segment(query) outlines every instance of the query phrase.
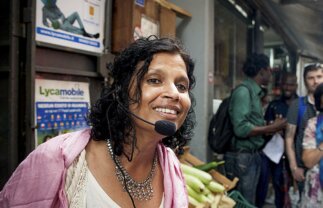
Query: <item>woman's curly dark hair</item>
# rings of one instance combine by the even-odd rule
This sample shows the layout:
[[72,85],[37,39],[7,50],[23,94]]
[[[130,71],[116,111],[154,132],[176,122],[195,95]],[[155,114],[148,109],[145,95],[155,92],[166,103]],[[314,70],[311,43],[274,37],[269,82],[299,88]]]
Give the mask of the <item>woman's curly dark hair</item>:
[[[164,52],[175,54],[179,54],[183,59],[186,65],[188,78],[190,83],[189,90],[189,95],[192,103],[187,116],[182,126],[176,132],[173,136],[166,137],[162,140],[163,144],[173,149],[178,148],[180,151],[184,145],[186,145],[193,135],[192,131],[195,124],[195,113],[193,109],[195,105],[195,100],[191,91],[195,84],[195,78],[193,74],[194,68],[194,63],[190,56],[185,51],[183,47],[179,41],[167,38],[148,38],[141,38],[132,43],[129,47],[125,49],[114,59],[114,63],[109,67],[113,80],[113,84],[103,89],[100,97],[97,101],[91,108],[88,118],[89,125],[92,125],[91,138],[95,140],[105,140],[110,139],[114,144],[114,148],[115,154],[120,155],[123,151],[123,144],[129,144],[135,140],[134,129],[134,125],[129,114],[123,108],[123,106],[128,109],[130,104],[139,103],[141,99],[141,85],[144,75],[148,72],[148,68],[153,58],[154,54]],[[133,98],[129,98],[129,86],[134,76],[136,79],[135,93]],[[137,71],[138,63],[140,63],[140,67]]]

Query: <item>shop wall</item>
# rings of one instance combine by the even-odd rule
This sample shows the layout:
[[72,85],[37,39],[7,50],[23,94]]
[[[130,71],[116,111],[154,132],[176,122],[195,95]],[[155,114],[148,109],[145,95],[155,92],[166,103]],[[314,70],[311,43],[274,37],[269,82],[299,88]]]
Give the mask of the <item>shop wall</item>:
[[[0,167],[1,171],[0,172],[0,190],[3,185],[4,185],[5,181],[9,174],[8,168],[9,168],[8,164],[9,160],[8,161],[9,151],[8,147],[9,145],[9,140],[8,123],[9,113],[8,108],[9,110],[9,103],[5,101],[8,99],[8,91],[4,90],[3,90],[1,94],[0,95],[0,108],[2,109],[0,112],[0,126],[1,124],[0,133]],[[2,89],[8,89],[9,84],[8,81],[8,76],[4,76],[2,71],[1,73],[0,82],[0,88]]]
[[192,18],[187,20],[179,20],[177,23],[177,29],[176,33],[178,38],[181,39],[195,61],[195,66],[196,86],[193,92],[196,99],[196,103],[195,110],[197,123],[193,134],[195,134],[190,143],[191,153],[200,159],[206,161],[208,157],[207,131],[212,112],[211,104],[213,95],[213,80],[214,57],[213,47],[214,43],[213,37],[214,31],[214,0],[202,0],[198,1],[194,0],[172,0],[172,2],[186,10],[192,14]]
[[[17,147],[12,147],[16,144],[18,131],[17,126],[17,112],[18,108],[17,103],[17,78],[16,74],[18,62],[14,62],[14,57],[18,55],[17,50],[17,40],[19,35],[15,29],[13,22],[17,16],[17,10],[13,9],[13,4],[17,5],[17,1],[13,0],[14,1],[1,1],[0,6],[0,22],[1,26],[0,35],[0,87],[1,91],[0,96],[0,191],[6,180],[6,179],[14,168],[17,162]],[[9,36],[15,32],[15,37]]]
[[[106,71],[106,63],[111,60],[110,46],[110,16],[111,0],[105,0],[106,4],[102,6],[106,8],[105,23],[100,32],[102,40],[104,48],[100,47],[100,53],[96,51],[91,51],[81,48],[69,47],[70,43],[63,45],[56,44],[56,42],[49,43],[39,40],[35,41],[36,26],[40,26],[57,34],[65,32],[60,30],[53,30],[49,27],[45,27],[42,21],[38,24],[35,23],[37,18],[36,5],[38,2],[42,6],[41,0],[30,0],[26,1],[18,0],[1,1],[0,6],[0,22],[2,26],[0,33],[0,86],[1,90],[0,103],[0,190],[17,166],[26,156],[30,152],[38,145],[35,142],[35,133],[38,127],[35,121],[35,79],[55,80],[87,83],[89,87],[90,103],[93,103],[98,97],[103,84]],[[76,34],[69,34],[84,40],[93,41],[100,38],[94,38],[90,39],[86,36],[82,37]],[[86,14],[86,12],[79,10],[80,15]],[[86,27],[90,32],[95,30],[90,27]],[[60,4],[59,7],[63,10],[64,6]],[[58,0],[58,4],[64,0]],[[62,40],[56,39],[57,43]],[[69,10],[64,12],[69,14]],[[105,34],[105,39],[102,38]]]
[[[66,2],[60,0],[56,2],[57,6],[67,18],[77,15],[77,24],[72,22],[73,27],[53,27],[48,23],[54,22],[49,17],[53,11],[49,9],[43,10],[47,6],[43,1],[37,0],[35,5],[31,5],[35,10],[35,17],[32,28],[35,33],[35,42],[31,43],[32,52],[30,72],[35,77],[31,77],[31,89],[29,89],[32,99],[28,102],[32,104],[26,107],[31,109],[26,117],[34,127],[34,131],[28,132],[31,127],[26,126],[28,134],[26,148],[28,153],[45,140],[42,139],[48,136],[52,137],[67,132],[87,128],[85,116],[88,112],[88,108],[98,97],[104,83],[104,77],[107,76],[106,63],[110,61],[112,56],[110,45],[111,38],[110,34],[111,26],[111,0],[106,0],[96,3],[78,0]],[[83,92],[80,94],[55,94],[45,95],[41,88],[61,91],[72,92],[73,90]],[[57,81],[57,85],[53,84]]]

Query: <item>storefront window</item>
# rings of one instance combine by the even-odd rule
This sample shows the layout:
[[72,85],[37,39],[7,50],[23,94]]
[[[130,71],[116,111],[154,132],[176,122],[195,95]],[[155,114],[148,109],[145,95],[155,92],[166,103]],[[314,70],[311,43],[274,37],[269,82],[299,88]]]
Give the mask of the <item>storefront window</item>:
[[[278,44],[274,45],[265,45],[264,52],[269,58],[270,62],[270,66],[272,69],[272,74],[271,81],[267,87],[268,91],[268,96],[270,101],[276,99],[280,97],[282,93],[282,89],[281,89],[283,78],[283,74],[287,72],[291,72],[291,69],[289,61],[289,56],[287,50],[284,45],[283,41],[279,41]],[[265,44],[270,43],[270,39],[266,40],[266,34],[265,36]]]
[[216,0],[215,5],[215,51],[214,58],[215,62],[214,75],[215,75],[214,82],[214,98],[218,99],[222,99],[229,95],[232,89],[243,80],[244,76],[242,71],[242,67],[247,55],[247,24],[241,18],[236,15],[231,11]]

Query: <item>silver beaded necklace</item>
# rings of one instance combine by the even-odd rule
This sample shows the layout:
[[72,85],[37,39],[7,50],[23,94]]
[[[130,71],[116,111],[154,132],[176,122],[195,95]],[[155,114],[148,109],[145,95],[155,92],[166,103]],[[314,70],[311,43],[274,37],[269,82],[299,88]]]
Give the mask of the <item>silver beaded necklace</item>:
[[[153,195],[153,193],[152,180],[156,169],[158,158],[156,153],[155,155],[152,167],[150,172],[148,176],[144,181],[140,182],[135,181],[129,174],[125,168],[122,165],[118,156],[114,155],[113,151],[112,146],[109,140],[107,140],[107,145],[110,155],[112,159],[115,163],[116,164],[115,169],[117,178],[119,182],[121,182],[124,191],[128,190],[128,192],[133,198],[138,200],[141,201],[146,201],[152,199]],[[124,179],[125,176],[125,181]]]

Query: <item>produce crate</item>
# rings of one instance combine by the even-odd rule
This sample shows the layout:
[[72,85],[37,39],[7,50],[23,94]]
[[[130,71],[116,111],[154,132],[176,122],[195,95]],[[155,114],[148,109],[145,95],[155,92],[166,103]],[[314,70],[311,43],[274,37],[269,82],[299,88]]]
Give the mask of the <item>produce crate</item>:
[[[232,181],[217,171],[215,170],[208,171],[216,181],[220,183],[225,187],[227,191],[232,190],[236,185],[239,180],[236,176]],[[180,161],[180,162],[192,165],[192,166],[201,165],[205,163],[194,156],[189,152],[190,148],[187,146],[185,147],[184,148],[184,154],[183,154],[179,156],[178,157]]]
[[217,199],[215,199],[215,204],[212,204],[212,205],[208,203],[201,204],[197,206],[195,206],[191,204],[190,203],[188,208],[215,208],[213,207],[220,208],[235,208],[237,203],[232,198],[225,194],[218,194],[220,195],[216,195]]
[[236,202],[235,208],[258,208],[252,205],[243,197],[239,191],[235,190],[232,191],[227,195]]

